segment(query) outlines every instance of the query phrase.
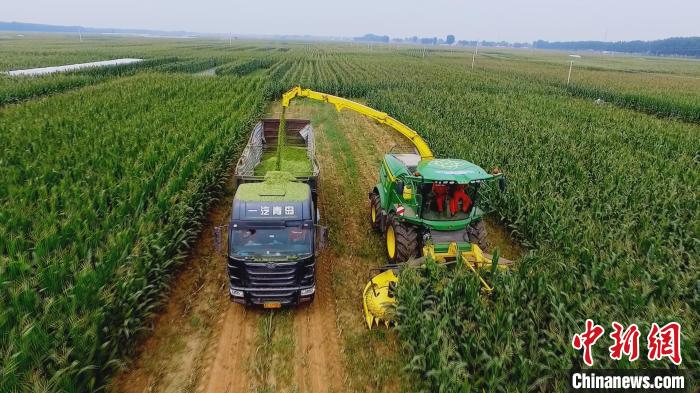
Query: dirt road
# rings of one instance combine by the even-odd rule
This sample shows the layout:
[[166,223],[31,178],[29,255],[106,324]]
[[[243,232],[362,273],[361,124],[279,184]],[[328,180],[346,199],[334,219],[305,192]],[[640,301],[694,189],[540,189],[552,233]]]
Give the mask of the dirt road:
[[[117,392],[239,392],[260,391],[323,392],[394,390],[398,382],[388,384],[391,360],[394,347],[381,338],[373,339],[363,326],[360,293],[366,275],[363,269],[382,263],[376,246],[367,251],[369,239],[364,227],[366,190],[380,154],[391,142],[390,138],[373,138],[370,143],[360,143],[360,147],[350,146],[369,136],[362,128],[371,126],[373,132],[384,132],[380,127],[357,115],[338,115],[330,108],[318,104],[302,103],[290,107],[287,118],[311,118],[317,131],[318,152],[321,168],[320,208],[331,229],[331,247],[319,258],[317,274],[317,294],[313,304],[296,309],[273,312],[243,307],[228,300],[224,257],[213,249],[212,227],[224,223],[228,217],[234,190],[229,189],[225,197],[213,209],[191,256],[176,279],[170,299],[164,311],[155,321],[153,333],[139,348],[139,355],[128,370],[116,378],[110,390]],[[375,341],[385,358],[366,350]],[[355,130],[358,135],[339,135],[340,128]],[[332,217],[326,212],[346,210],[343,217]],[[374,379],[371,367],[385,375]],[[371,154],[365,153],[362,146],[370,146]],[[338,125],[339,117],[350,124]],[[353,172],[361,166],[362,173]],[[270,116],[280,116],[277,110]]]

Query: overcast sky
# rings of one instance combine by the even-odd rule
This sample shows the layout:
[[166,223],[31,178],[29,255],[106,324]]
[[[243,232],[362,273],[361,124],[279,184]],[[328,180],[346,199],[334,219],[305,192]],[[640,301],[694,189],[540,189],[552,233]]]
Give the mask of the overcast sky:
[[9,0],[0,7],[0,20],[95,27],[132,28],[242,34],[304,34],[330,36],[356,36],[370,33],[400,37],[417,35],[429,37],[453,34],[459,39],[522,41],[544,40],[610,40],[655,39],[676,36],[700,36],[700,0],[694,0],[540,0],[528,1],[506,0],[463,1],[435,0],[355,0],[343,1],[321,0],[294,0],[276,1],[254,0],[128,0],[111,1],[90,0]]

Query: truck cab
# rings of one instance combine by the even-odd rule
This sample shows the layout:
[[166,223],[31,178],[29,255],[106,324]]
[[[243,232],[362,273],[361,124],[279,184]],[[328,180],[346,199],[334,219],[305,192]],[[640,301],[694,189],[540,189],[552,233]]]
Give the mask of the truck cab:
[[227,267],[230,285],[230,296],[234,302],[249,305],[261,305],[267,308],[275,308],[313,301],[315,292],[315,275],[316,257],[325,237],[323,228],[318,226],[318,215],[311,188],[307,183],[298,181],[291,175],[284,172],[270,172],[262,182],[240,184],[235,194],[228,230],[228,240]]

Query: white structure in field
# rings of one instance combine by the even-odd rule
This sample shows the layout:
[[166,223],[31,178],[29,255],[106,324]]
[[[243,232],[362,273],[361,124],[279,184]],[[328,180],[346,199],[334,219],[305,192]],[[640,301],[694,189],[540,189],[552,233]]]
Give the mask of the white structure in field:
[[121,58],[123,59],[118,59],[68,65],[48,67],[30,69],[7,71],[5,73],[11,76],[33,76],[49,74],[59,72],[73,71],[85,68],[111,66],[135,63],[143,61],[143,59],[129,58]]
[[567,86],[568,86],[570,82],[572,69],[574,60],[572,59],[579,59],[582,57],[579,55],[570,54],[569,57],[572,58],[570,62],[570,66],[567,79]]

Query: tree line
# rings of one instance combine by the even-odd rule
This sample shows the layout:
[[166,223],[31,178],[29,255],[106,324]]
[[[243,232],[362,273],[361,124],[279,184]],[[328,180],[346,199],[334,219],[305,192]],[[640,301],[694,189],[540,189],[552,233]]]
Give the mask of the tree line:
[[588,50],[617,52],[640,53],[654,55],[676,55],[696,57],[700,57],[700,37],[676,37],[650,41],[643,41],[639,40],[631,41],[606,42],[600,41],[583,41],[551,42],[540,40],[534,42],[533,47],[543,49],[568,50]]

